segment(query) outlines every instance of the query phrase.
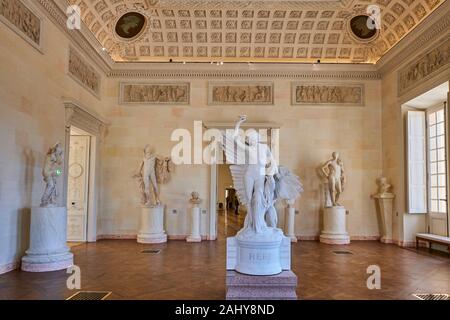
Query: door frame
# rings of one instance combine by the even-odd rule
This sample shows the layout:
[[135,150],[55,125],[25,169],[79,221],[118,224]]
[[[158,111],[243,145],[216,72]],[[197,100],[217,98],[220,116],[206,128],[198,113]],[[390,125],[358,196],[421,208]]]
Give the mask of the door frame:
[[[82,130],[89,134],[91,138],[90,141],[89,174],[87,212],[87,229],[86,238],[87,242],[95,242],[97,239],[97,228],[98,206],[99,195],[98,191],[99,187],[100,173],[99,167],[100,161],[100,146],[104,135],[105,129],[108,124],[102,117],[95,113],[84,107],[77,101],[63,98],[63,104],[65,108],[65,155],[69,155],[70,139],[70,129],[73,126]],[[68,176],[69,156],[64,156],[64,184],[63,191],[64,203],[67,204],[68,180]]]

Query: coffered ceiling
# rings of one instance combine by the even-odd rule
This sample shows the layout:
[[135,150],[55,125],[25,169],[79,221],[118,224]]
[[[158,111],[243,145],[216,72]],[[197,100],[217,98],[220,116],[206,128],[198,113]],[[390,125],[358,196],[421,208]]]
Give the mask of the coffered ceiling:
[[[310,62],[317,61],[333,63],[374,63],[414,28],[445,0],[315,0],[311,1],[275,0],[131,0],[68,0],[80,7],[82,20],[109,54],[115,62],[132,61],[189,61],[290,62]],[[381,30],[369,41],[358,40],[348,26],[352,17],[367,13],[367,5],[376,4],[381,10]],[[139,12],[148,19],[142,32],[132,40],[124,40],[115,33],[117,20],[127,12]]]

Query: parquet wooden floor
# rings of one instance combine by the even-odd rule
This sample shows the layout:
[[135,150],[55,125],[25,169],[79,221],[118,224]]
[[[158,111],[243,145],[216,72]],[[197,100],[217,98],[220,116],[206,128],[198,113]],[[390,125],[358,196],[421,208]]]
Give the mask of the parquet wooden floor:
[[[225,234],[233,234],[239,227],[233,223],[242,224],[242,217],[229,217],[227,229],[221,224],[219,228],[219,239],[215,241],[204,241],[200,243],[187,243],[183,241],[170,241],[166,244],[150,245],[137,244],[134,240],[101,240],[96,243],[84,244],[72,248],[75,258],[75,264],[81,268],[81,284],[83,290],[112,291],[111,299],[223,299],[225,295],[225,259],[226,249]],[[353,241],[349,246],[332,246],[313,241],[302,241],[292,245],[292,266],[299,279],[298,295],[300,299],[415,299],[411,293],[450,293],[450,261],[448,257],[428,253],[426,249],[416,250],[400,248],[394,245],[387,245],[372,241]],[[28,273],[17,270],[0,276],[0,299],[64,299],[75,293],[66,288],[66,280],[69,275],[64,271],[44,273]],[[367,290],[366,281],[369,275],[365,271],[369,265],[378,265],[381,269],[381,290]],[[155,248],[163,250],[155,255],[141,253],[142,249]],[[333,250],[351,250],[352,255],[336,255]]]

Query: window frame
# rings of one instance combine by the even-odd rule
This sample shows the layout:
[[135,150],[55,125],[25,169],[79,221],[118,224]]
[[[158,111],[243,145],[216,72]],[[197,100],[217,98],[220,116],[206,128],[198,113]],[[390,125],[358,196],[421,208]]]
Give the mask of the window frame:
[[[427,214],[438,215],[447,215],[448,207],[448,199],[449,193],[447,165],[447,137],[448,123],[445,103],[440,103],[425,109],[424,108],[425,114],[426,140],[426,165],[427,201]],[[437,118],[434,125],[438,125],[439,123],[443,123],[444,131],[443,135],[439,135],[444,137],[444,144],[442,148],[437,148],[437,138],[439,137],[436,133],[436,148],[430,151],[430,140],[431,142],[429,117],[431,113],[436,113],[441,110],[443,111],[443,122],[437,122]],[[436,185],[437,191],[437,199],[433,199],[438,201],[438,207],[437,211],[432,211],[432,195],[431,176],[436,175],[439,181],[439,161],[444,161],[444,176],[445,200],[439,200],[439,190],[440,186],[438,180]],[[436,154],[438,154],[437,150],[443,148],[444,152],[444,160],[435,159],[436,167],[436,173],[432,175],[431,168],[431,151],[436,150]],[[439,201],[445,201],[445,212],[439,211]]]

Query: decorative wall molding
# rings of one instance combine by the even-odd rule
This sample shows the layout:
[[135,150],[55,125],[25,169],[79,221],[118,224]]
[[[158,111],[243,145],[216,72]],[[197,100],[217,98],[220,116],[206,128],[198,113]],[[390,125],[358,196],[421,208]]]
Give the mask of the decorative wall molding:
[[63,99],[63,103],[66,111],[66,118],[65,122],[66,130],[70,131],[70,127],[73,125],[80,129],[84,130],[101,138],[104,134],[105,129],[108,124],[107,120],[103,120],[100,116],[89,111],[85,108],[81,106],[78,102],[71,100],[67,99]]
[[70,46],[69,49],[68,66],[67,71],[70,76],[85,88],[93,94],[98,98],[100,98],[101,82],[101,77],[94,67],[92,67],[75,49]]
[[394,47],[385,55],[377,61],[376,65],[380,74],[384,75],[398,68],[398,67],[414,58],[415,53],[419,53],[423,50],[428,48],[434,42],[447,33],[450,28],[450,2],[446,0],[439,8],[439,9],[433,12],[412,32],[407,35]]
[[414,88],[440,73],[448,71],[450,68],[450,35],[434,46],[428,51],[422,54],[398,71],[398,96],[400,96],[406,92]]
[[92,33],[82,22],[81,26],[81,30],[69,30],[67,27],[67,20],[68,18],[65,11],[68,5],[67,0],[32,0],[39,4],[49,19],[79,48],[84,51],[89,58],[106,74],[111,68],[114,63],[106,52],[102,51],[102,47],[95,38]]
[[365,102],[364,89],[364,84],[346,84],[338,85],[331,83],[312,83],[310,82],[298,83],[293,82],[292,85],[292,105],[330,105],[353,106],[364,106]]
[[42,42],[44,25],[42,17],[36,13],[36,9],[30,1],[25,2],[21,0],[0,0],[0,21],[2,22],[36,49],[43,53],[43,47]]
[[190,103],[190,83],[186,82],[174,82],[136,83],[131,83],[121,82],[120,87],[119,104],[154,104],[189,105]]
[[153,79],[188,78],[201,78],[199,79],[208,78],[227,79],[231,78],[238,79],[271,79],[275,78],[298,79],[326,79],[341,80],[381,80],[381,75],[375,71],[300,71],[296,72],[288,71],[214,71],[179,70],[112,70],[108,73],[108,77],[113,78],[149,78]]
[[208,85],[208,105],[270,105],[274,104],[274,87],[273,82],[252,82],[238,81],[234,82],[229,81],[225,82],[210,82]]

